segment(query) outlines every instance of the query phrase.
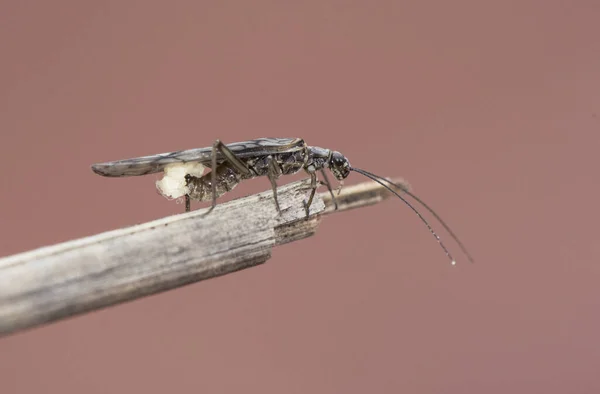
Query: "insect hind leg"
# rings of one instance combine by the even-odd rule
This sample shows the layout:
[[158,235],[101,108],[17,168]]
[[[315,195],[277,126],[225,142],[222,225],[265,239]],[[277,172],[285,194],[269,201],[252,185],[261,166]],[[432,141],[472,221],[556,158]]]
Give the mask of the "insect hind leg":
[[203,216],[208,215],[216,207],[217,193],[217,151],[221,153],[225,159],[225,163],[222,164],[228,163],[243,176],[247,176],[252,173],[246,164],[236,156],[234,152],[230,150],[227,146],[217,139],[213,144],[211,155],[211,184],[212,202],[211,206]]

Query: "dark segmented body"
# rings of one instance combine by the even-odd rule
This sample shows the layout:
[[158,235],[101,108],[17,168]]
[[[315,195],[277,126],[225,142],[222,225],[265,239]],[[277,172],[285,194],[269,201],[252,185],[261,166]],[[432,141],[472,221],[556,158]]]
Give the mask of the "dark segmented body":
[[[219,197],[235,188],[240,182],[244,180],[262,176],[267,176],[269,171],[269,159],[273,160],[277,171],[276,176],[285,175],[292,175],[304,169],[308,172],[312,172],[327,167],[327,159],[330,153],[329,150],[316,147],[303,147],[299,150],[257,156],[246,158],[240,157],[240,160],[250,169],[251,173],[247,175],[242,174],[226,162],[219,164],[216,169],[216,196]],[[188,175],[187,178],[190,191],[189,196],[192,200],[203,201],[210,201],[212,198],[212,191],[211,174],[209,173],[199,177]]]
[[[234,189],[242,180],[269,175],[269,161],[272,160],[276,171],[275,176],[295,174],[303,169],[310,173],[328,166],[327,160],[330,154],[330,150],[316,147],[308,147],[301,138],[260,138],[255,140],[233,143],[225,145],[251,172],[244,175],[228,162],[221,152],[216,151],[216,158],[217,166],[215,170],[216,178],[215,187],[217,198]],[[92,165],[93,171],[100,175],[112,177],[140,176],[160,172],[169,164],[191,162],[198,162],[210,168],[213,148],[194,149],[153,155]],[[203,201],[210,201],[212,197],[212,175],[209,173],[199,177],[188,175],[186,177],[190,191],[188,195],[192,200]]]

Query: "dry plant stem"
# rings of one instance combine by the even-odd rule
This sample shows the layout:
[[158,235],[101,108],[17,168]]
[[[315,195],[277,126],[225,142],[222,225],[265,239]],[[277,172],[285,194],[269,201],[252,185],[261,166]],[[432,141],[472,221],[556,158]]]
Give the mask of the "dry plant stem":
[[[0,259],[0,336],[79,314],[236,271],[263,263],[270,258],[272,247],[305,238],[314,234],[323,213],[333,213],[333,205],[329,193],[316,194],[311,207],[310,217],[306,219],[303,203],[309,192],[309,182],[305,180],[281,186],[277,191],[282,214],[278,217],[274,204],[271,190],[217,205],[212,213],[203,217],[204,209],[177,215],[130,227],[46,247]],[[388,192],[372,181],[345,188],[337,198],[339,206],[338,212],[357,207],[375,204],[387,196]]]

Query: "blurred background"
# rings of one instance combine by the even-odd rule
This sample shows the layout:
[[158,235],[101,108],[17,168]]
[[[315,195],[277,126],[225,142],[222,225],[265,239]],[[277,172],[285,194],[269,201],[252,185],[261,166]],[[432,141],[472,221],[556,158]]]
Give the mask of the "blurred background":
[[[227,143],[266,136],[303,138],[310,144],[342,151],[357,166],[384,176],[402,176],[454,229],[474,255],[477,264],[470,265],[447,234],[440,232],[459,261],[453,268],[431,235],[406,206],[396,200],[326,218],[315,237],[275,249],[271,260],[261,266],[0,339],[0,380],[3,393],[203,392],[208,393],[600,393],[600,315],[600,246],[597,241],[600,102],[600,3],[593,1],[273,1],[5,1],[0,2],[0,178],[0,256],[4,256],[182,212],[183,206],[158,196],[153,185],[158,176],[121,179],[102,178],[90,172],[91,163],[210,145],[217,137]],[[257,179],[240,185],[226,200],[269,189],[268,179]],[[346,184],[364,181],[353,173]]]

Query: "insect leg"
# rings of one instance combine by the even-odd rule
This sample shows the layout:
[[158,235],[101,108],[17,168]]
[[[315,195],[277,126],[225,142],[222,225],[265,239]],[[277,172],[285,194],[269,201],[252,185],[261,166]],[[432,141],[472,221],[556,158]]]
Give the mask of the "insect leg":
[[320,170],[324,180],[324,182],[328,189],[332,198],[332,200],[334,204],[334,209],[337,210],[338,208],[337,200],[336,199],[332,188],[329,180],[326,174],[326,173],[325,169],[322,169]]
[[[232,151],[224,144],[218,139],[213,146],[224,156],[226,160],[234,166],[237,171],[238,171],[243,175],[250,175],[251,172],[247,165],[235,155],[236,154]],[[214,153],[215,153],[213,148],[213,157],[215,157]],[[214,160],[216,161],[216,157]]]
[[212,211],[216,205],[217,195],[216,186],[217,150],[221,153],[230,164],[243,175],[249,175],[251,172],[247,166],[224,144],[220,140],[216,140],[213,145],[211,156],[211,180],[212,200],[212,204],[208,211],[203,215],[206,215]]
[[212,202],[211,207],[205,212],[203,216],[207,215],[215,208],[216,204],[217,195],[216,188],[216,179],[217,157],[216,153],[217,151],[217,147],[221,142],[218,140],[216,140],[212,147],[211,158],[211,180]]
[[268,177],[271,183],[274,199],[275,204],[278,214],[281,215],[281,212],[277,196],[277,186],[276,179],[279,177],[280,173],[279,169],[277,168],[277,164],[275,160],[274,160],[272,156],[267,156],[268,168]]
[[305,202],[304,205],[306,213],[306,218],[310,217],[309,216],[309,210],[310,206],[312,203],[317,187],[317,176],[315,172],[309,172],[309,173],[311,177],[311,189],[312,187],[311,193],[309,197],[308,202]]

